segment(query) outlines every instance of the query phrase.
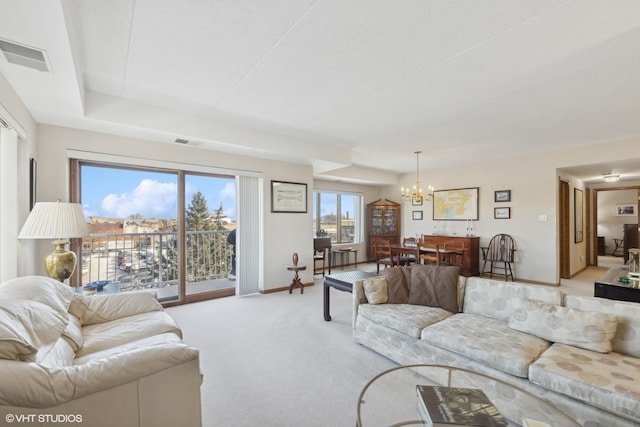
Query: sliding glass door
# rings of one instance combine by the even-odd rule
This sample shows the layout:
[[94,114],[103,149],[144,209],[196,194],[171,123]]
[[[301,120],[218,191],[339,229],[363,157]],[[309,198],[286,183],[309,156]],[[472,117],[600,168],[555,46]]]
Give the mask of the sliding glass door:
[[186,173],[185,180],[185,244],[186,295],[189,296],[214,292],[221,295],[235,294],[235,268],[236,248],[235,244],[236,226],[235,204],[236,194],[235,178],[229,177],[190,174]]
[[120,292],[153,288],[162,302],[185,302],[235,294],[235,284],[233,272],[234,247],[229,236],[236,228],[235,213],[235,177],[186,173],[185,171],[129,167],[99,163],[79,162],[79,195],[91,235],[83,240],[80,279],[82,286],[97,281],[117,282]]

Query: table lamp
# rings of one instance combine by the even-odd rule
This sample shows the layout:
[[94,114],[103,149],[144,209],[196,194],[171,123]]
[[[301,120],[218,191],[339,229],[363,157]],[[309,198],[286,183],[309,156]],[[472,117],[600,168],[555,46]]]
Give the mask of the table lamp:
[[81,205],[76,203],[58,202],[38,202],[31,211],[17,238],[24,239],[55,239],[52,243],[55,247],[54,251],[45,258],[45,266],[47,273],[50,277],[62,282],[72,275],[76,265],[76,254],[65,249],[69,238],[79,238],[89,235]]

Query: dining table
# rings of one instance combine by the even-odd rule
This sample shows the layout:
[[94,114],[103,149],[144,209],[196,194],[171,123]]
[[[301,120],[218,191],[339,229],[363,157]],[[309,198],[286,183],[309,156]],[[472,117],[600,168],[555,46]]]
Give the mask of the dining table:
[[[393,259],[398,260],[403,256],[414,256],[418,261],[420,253],[435,253],[437,249],[429,247],[397,244],[390,245]],[[468,250],[465,248],[458,248],[450,249],[438,248],[439,254],[443,256],[443,261],[449,261],[451,256],[454,255],[462,254]]]

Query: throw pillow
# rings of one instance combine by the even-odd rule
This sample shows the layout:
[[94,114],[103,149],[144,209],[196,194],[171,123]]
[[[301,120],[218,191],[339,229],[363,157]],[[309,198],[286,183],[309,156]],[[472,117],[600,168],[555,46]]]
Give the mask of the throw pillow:
[[514,303],[514,310],[508,322],[509,327],[516,330],[534,335],[540,338],[550,341],[582,348],[603,353],[611,352],[612,348],[611,342],[616,333],[617,323],[616,317],[611,314],[581,311],[551,304],[544,303],[523,298],[518,298]]
[[388,302],[388,293],[387,282],[386,278],[382,277],[377,277],[373,278],[364,279],[363,284],[364,292],[369,304],[383,304]]
[[405,266],[393,266],[385,269],[385,275],[388,285],[388,302],[391,304],[407,304],[409,300],[409,290],[411,279],[411,267]]
[[37,301],[49,306],[61,314],[66,316],[70,304],[75,295],[73,288],[52,278],[41,276],[24,276],[5,281],[0,286],[0,298],[11,298]]
[[458,282],[459,268],[456,266],[441,266],[416,264],[411,267],[411,278],[409,294],[409,304],[430,306],[442,308],[450,312],[455,313],[459,312],[458,299]]
[[129,292],[125,293],[102,295],[93,295],[84,299],[88,304],[81,320],[83,326],[101,323],[142,313],[156,311],[163,311],[163,306],[158,302],[156,292]]
[[35,361],[35,355],[40,347],[54,343],[61,335],[68,323],[68,319],[50,307],[36,301],[17,299],[0,299],[0,359]]

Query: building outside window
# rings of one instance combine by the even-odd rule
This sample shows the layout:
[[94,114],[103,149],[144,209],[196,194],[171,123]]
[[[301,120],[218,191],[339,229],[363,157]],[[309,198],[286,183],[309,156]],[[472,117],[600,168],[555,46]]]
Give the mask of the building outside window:
[[324,191],[313,191],[313,233],[314,237],[330,237],[333,243],[351,243],[356,244],[362,242],[363,210],[363,199],[362,195],[351,193]]

